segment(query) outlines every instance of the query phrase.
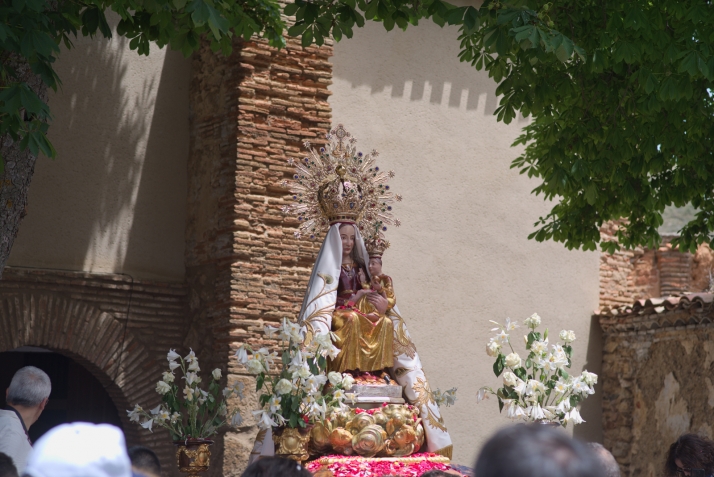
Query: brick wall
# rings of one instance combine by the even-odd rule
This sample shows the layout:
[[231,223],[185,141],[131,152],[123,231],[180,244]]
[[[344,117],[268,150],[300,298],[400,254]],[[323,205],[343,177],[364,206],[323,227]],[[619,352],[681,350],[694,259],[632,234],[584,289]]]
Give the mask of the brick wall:
[[186,288],[183,284],[165,283],[134,280],[126,275],[99,275],[86,273],[14,268],[7,267],[0,283],[0,352],[12,350],[22,346],[34,346],[49,349],[71,357],[89,370],[104,386],[117,408],[129,445],[141,444],[149,446],[157,452],[165,469],[174,470],[174,451],[168,432],[159,430],[151,434],[128,422],[125,410],[138,403],[149,410],[160,402],[154,388],[166,366],[166,354],[169,347],[175,347],[183,341],[186,316]]
[[[607,309],[630,305],[637,300],[671,296],[691,292],[701,292],[709,289],[711,272],[714,264],[714,255],[707,244],[700,245],[695,254],[681,252],[670,244],[674,236],[664,236],[662,245],[656,250],[639,248],[632,250],[621,250],[613,254],[600,254],[600,308]],[[601,228],[601,237],[605,240],[610,240],[615,236],[618,224],[610,221]]]
[[[192,344],[217,365],[229,363],[229,382],[240,379],[249,382],[248,389],[254,388],[251,379],[229,358],[240,343],[247,342],[254,346],[264,345],[262,329],[265,322],[277,323],[283,316],[296,317],[319,244],[293,238],[296,220],[282,215],[281,208],[285,204],[286,192],[278,184],[292,172],[285,162],[290,157],[300,157],[305,140],[321,144],[331,125],[331,110],[327,100],[331,81],[330,46],[302,48],[296,39],[288,39],[287,47],[279,52],[262,41],[236,42],[230,57],[212,53],[206,44],[193,57],[193,75],[190,88],[191,124],[186,264],[190,296],[191,325],[186,342]],[[249,396],[241,407],[246,410],[246,426],[239,432],[230,432],[214,447],[217,463],[212,475],[241,475],[256,433],[249,411],[256,408],[255,396]]]

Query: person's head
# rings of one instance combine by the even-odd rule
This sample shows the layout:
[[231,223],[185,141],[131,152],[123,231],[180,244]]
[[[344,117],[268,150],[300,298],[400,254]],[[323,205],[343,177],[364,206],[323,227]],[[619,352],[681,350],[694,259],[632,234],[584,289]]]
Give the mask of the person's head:
[[276,457],[268,457],[260,459],[248,466],[240,477],[312,477],[312,474],[299,464],[292,460]]
[[665,473],[667,477],[688,477],[692,475],[692,469],[702,469],[706,477],[714,474],[714,442],[704,437],[694,434],[684,434],[677,439],[670,447],[668,455],[665,464]]
[[30,425],[36,421],[46,406],[51,390],[51,383],[48,375],[43,371],[38,368],[31,366],[26,366],[17,371],[14,375],[12,379],[9,387],[6,391],[6,400],[7,404],[16,408],[23,408],[26,410],[34,410],[35,412],[23,417],[30,420]]
[[128,453],[133,469],[149,477],[156,476],[160,476],[161,472],[161,467],[160,462],[156,454],[149,448],[142,446],[135,446],[128,448]]
[[382,274],[382,259],[379,257],[370,257],[368,264],[368,268],[371,276],[374,277]]
[[512,475],[520,477],[604,477],[604,471],[593,454],[584,444],[572,439],[563,432],[541,424],[528,425],[520,424],[503,429],[490,438],[481,450],[475,465],[475,476],[480,477],[502,477]]
[[586,444],[591,451],[593,452],[605,471],[605,477],[620,477],[621,475],[619,465],[610,451],[608,451],[605,447],[598,443],[593,443],[591,442]]
[[0,477],[18,477],[18,472],[13,462],[12,458],[5,454],[0,452]]
[[420,475],[420,477],[453,477],[454,474],[448,473],[444,471],[435,469],[427,471]]
[[35,444],[29,456],[27,466],[22,477],[75,477],[82,476],[105,477],[132,477],[131,463],[128,456],[123,433],[119,428],[106,424],[94,424],[80,422],[69,424],[63,424],[53,428],[41,437]]

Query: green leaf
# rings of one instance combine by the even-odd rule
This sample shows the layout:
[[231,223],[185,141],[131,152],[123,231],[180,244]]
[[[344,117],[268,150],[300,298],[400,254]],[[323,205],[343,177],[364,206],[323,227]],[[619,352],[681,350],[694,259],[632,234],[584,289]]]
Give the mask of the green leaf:
[[303,47],[307,47],[311,45],[313,40],[313,30],[311,29],[306,29],[302,35],[301,44]]
[[297,11],[300,7],[300,5],[296,3],[289,3],[285,6],[284,10],[284,14],[288,16],[294,16]]
[[454,25],[461,24],[463,21],[464,17],[467,7],[457,7],[459,8],[454,8],[448,11],[447,15],[445,17],[446,22],[450,25]]
[[691,76],[695,76],[699,72],[698,65],[698,55],[695,51],[691,51],[686,53],[679,65],[678,72],[682,73],[687,71]]
[[598,196],[597,189],[594,183],[590,182],[585,188],[584,195],[587,202],[591,205],[595,204],[596,201]]
[[299,22],[294,25],[288,29],[288,35],[292,36],[293,37],[297,37],[303,34],[307,26],[305,23],[301,23]]
[[569,38],[562,37],[562,41],[556,49],[556,55],[558,59],[562,62],[566,62],[572,55],[574,46],[572,42]]
[[372,0],[372,1],[368,3],[368,7],[364,14],[365,19],[370,19],[370,20],[375,18],[377,14],[379,6],[379,0]]
[[499,354],[493,366],[493,370],[496,376],[499,377],[503,371],[505,366],[505,357],[503,354]]

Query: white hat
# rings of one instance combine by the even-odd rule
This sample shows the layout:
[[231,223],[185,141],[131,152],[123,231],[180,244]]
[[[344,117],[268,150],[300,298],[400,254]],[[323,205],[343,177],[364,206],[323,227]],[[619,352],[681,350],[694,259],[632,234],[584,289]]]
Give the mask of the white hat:
[[25,473],[33,477],[132,477],[130,460],[127,453],[124,436],[119,428],[107,424],[73,423],[58,426],[50,430],[37,441],[29,457]]

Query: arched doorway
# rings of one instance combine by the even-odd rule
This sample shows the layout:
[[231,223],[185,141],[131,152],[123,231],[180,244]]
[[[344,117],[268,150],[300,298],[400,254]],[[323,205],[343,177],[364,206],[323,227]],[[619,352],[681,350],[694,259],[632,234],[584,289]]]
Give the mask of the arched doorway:
[[42,348],[30,347],[22,347],[14,350],[0,353],[0,403],[5,406],[5,392],[15,372],[22,367],[30,365],[40,368],[48,374],[52,383],[52,392],[47,406],[40,418],[29,430],[30,437],[33,442],[50,429],[63,423],[79,421],[97,423],[107,423],[123,428],[116,406],[100,381],[83,366],[72,358]]

